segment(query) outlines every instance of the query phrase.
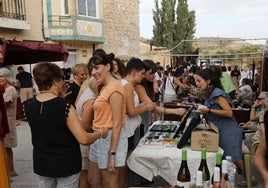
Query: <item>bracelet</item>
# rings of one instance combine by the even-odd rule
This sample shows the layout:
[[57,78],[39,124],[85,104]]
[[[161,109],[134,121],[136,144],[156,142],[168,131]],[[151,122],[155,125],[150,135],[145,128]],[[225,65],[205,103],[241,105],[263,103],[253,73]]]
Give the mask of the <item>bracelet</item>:
[[266,123],[263,121],[261,122],[259,122],[259,124]]

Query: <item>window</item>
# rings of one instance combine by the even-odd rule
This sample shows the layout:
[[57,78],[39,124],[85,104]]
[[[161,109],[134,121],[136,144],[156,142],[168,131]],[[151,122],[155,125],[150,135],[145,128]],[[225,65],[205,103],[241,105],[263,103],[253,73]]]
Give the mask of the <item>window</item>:
[[96,8],[96,0],[78,0],[78,14],[80,15],[92,17],[97,17]]
[[68,4],[68,0],[61,0],[62,14],[63,15],[69,15],[69,9]]
[[64,0],[64,12],[65,14],[69,14],[68,1],[69,0]]

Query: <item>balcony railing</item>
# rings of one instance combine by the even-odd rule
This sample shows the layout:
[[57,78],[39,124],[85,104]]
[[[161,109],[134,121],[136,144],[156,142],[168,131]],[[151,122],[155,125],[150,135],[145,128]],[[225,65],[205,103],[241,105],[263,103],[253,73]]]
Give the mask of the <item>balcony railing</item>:
[[26,13],[25,0],[0,0],[0,28],[4,28],[20,30],[30,30],[30,25],[26,20]]
[[53,40],[78,40],[85,41],[100,42],[104,42],[104,37],[103,20],[101,19],[85,17],[84,16],[68,15],[64,16],[60,15],[48,15],[48,30],[49,36],[46,37],[49,38]]
[[26,20],[26,13],[25,0],[1,0],[0,3],[0,17],[11,19],[22,20]]

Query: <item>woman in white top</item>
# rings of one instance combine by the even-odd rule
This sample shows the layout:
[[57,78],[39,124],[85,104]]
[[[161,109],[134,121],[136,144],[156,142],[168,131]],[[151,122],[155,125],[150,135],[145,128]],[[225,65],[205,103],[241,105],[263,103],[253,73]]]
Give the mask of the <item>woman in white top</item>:
[[[97,84],[95,78],[91,77],[85,81],[84,82],[80,89],[82,90],[82,94],[77,99],[76,106],[76,110],[79,116],[80,120],[81,123],[86,130],[89,131],[91,127],[91,123],[93,119],[93,110],[92,105],[97,96],[98,90]],[[90,187],[90,183],[89,185],[87,178],[88,170],[88,162],[89,146],[83,145],[80,144],[80,148],[82,156],[82,168],[80,173],[79,182],[79,188],[85,188]]]
[[183,74],[183,70],[179,68],[174,72],[174,73],[170,71],[171,72],[166,72],[165,85],[164,95],[163,99],[164,103],[167,102],[171,102],[172,100],[176,100],[178,99],[178,95],[177,90],[190,90],[191,88],[191,87],[181,81]]
[[174,78],[172,73],[170,71],[170,74],[169,72],[167,76],[166,74],[165,83],[164,81],[165,87],[164,85],[165,90],[164,88],[163,100],[164,104],[166,102],[172,102],[170,101],[175,100],[177,99],[177,95],[176,90],[177,86],[174,82]]
[[[155,108],[155,103],[152,102],[148,103],[139,103],[139,98],[134,88],[135,85],[140,83],[144,77],[146,65],[139,59],[137,58],[131,58],[127,64],[126,69],[127,76],[123,79],[122,78],[121,82],[125,89],[127,98],[126,105],[127,110],[125,125],[123,128],[125,129],[126,135],[128,138],[128,157],[132,151],[135,147],[139,141],[139,137],[135,136],[134,134],[136,129],[140,126],[141,122],[141,118],[140,114],[143,112],[147,111],[151,111]],[[128,187],[128,183],[127,181],[128,173],[126,165],[125,167],[120,170],[119,181],[119,187],[121,188]]]

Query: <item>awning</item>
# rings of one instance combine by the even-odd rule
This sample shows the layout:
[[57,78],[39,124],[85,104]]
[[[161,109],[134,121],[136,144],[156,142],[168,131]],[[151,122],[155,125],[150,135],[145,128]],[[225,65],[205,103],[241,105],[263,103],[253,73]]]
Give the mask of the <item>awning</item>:
[[0,46],[0,63],[2,63],[5,65],[11,65],[28,64],[32,64],[45,61],[51,62],[54,61],[64,61],[66,62],[69,55],[68,51],[67,50],[64,45],[60,44],[50,43],[41,42],[37,41],[20,41],[6,40],[2,40],[2,44]]

